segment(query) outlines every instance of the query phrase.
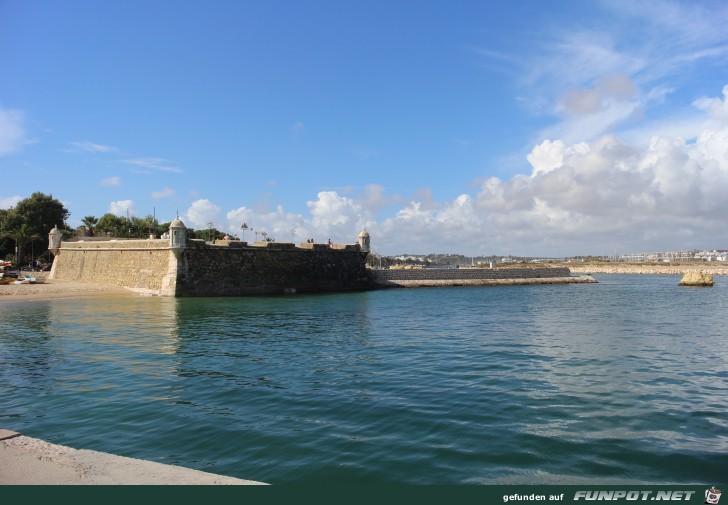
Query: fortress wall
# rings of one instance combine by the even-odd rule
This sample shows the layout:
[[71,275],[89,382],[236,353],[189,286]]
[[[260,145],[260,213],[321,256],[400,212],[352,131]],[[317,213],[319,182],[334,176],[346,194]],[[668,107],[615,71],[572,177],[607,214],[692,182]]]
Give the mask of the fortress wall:
[[372,270],[371,274],[375,283],[380,286],[448,285],[461,284],[477,284],[486,281],[527,279],[544,279],[567,278],[571,276],[568,268],[503,268],[497,269],[475,268],[459,268],[457,269],[404,269]]
[[173,254],[169,248],[169,242],[165,240],[125,240],[121,241],[77,242],[63,242],[60,253],[55,257],[50,279],[76,281],[131,288],[136,291],[159,294],[163,287],[163,282],[168,273]]
[[210,246],[198,241],[189,240],[182,256],[177,275],[177,296],[220,296],[265,295],[291,293],[347,291],[365,289],[373,287],[364,262],[364,255],[355,247],[338,249],[328,248],[303,249],[289,244],[261,243],[258,247],[247,248]]

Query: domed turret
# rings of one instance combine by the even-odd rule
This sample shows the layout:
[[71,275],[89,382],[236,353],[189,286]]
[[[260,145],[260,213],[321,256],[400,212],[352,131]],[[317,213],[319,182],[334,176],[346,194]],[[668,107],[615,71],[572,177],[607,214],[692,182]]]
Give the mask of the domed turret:
[[170,225],[169,231],[170,239],[170,247],[174,249],[182,249],[186,247],[186,227],[182,221],[177,217]]
[[61,246],[62,234],[56,225],[49,233],[49,249],[53,254],[57,254],[58,250]]
[[358,242],[360,246],[361,251],[364,252],[369,253],[371,249],[370,248],[370,234],[364,229],[358,234]]

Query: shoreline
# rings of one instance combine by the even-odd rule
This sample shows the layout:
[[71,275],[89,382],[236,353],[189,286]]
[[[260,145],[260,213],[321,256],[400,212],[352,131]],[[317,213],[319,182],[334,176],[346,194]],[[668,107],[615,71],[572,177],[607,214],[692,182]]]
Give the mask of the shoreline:
[[585,264],[577,265],[567,264],[572,273],[585,274],[626,274],[645,275],[649,274],[668,275],[683,275],[690,272],[701,272],[712,275],[728,275],[728,266],[707,266],[710,264],[660,265],[656,265],[652,264],[644,265],[629,263],[622,264],[617,263],[613,264]]
[[0,485],[265,485],[265,483],[225,476],[179,466],[132,458],[84,449],[75,449],[33,438],[8,430],[0,429]]

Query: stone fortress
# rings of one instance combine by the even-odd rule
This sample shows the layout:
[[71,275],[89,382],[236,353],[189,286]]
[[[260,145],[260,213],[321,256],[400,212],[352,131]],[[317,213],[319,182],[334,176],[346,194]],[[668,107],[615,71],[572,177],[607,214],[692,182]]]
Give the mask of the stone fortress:
[[55,256],[49,279],[92,283],[126,288],[141,294],[176,297],[195,296],[239,296],[351,291],[390,287],[441,285],[465,285],[582,282],[584,278],[572,277],[568,268],[409,270],[373,270],[366,267],[366,258],[370,251],[370,235],[365,229],[360,233],[356,244],[333,244],[257,242],[253,244],[236,240],[217,240],[210,242],[198,239],[187,239],[185,224],[178,217],[171,224],[165,238],[153,238],[137,240],[98,238],[61,242],[61,231],[56,227],[49,234],[49,248]]

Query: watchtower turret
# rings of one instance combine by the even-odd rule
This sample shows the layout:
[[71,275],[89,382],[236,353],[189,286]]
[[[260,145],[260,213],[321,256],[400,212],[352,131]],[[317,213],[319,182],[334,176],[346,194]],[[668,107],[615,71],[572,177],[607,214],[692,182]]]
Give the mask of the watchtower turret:
[[62,234],[56,225],[49,233],[49,249],[55,256],[57,253],[61,246]]
[[370,234],[364,229],[358,234],[358,242],[360,246],[361,251],[364,252],[369,253],[371,249],[370,248]]
[[177,217],[170,225],[169,232],[170,248],[180,250],[186,248],[186,227],[182,221]]

